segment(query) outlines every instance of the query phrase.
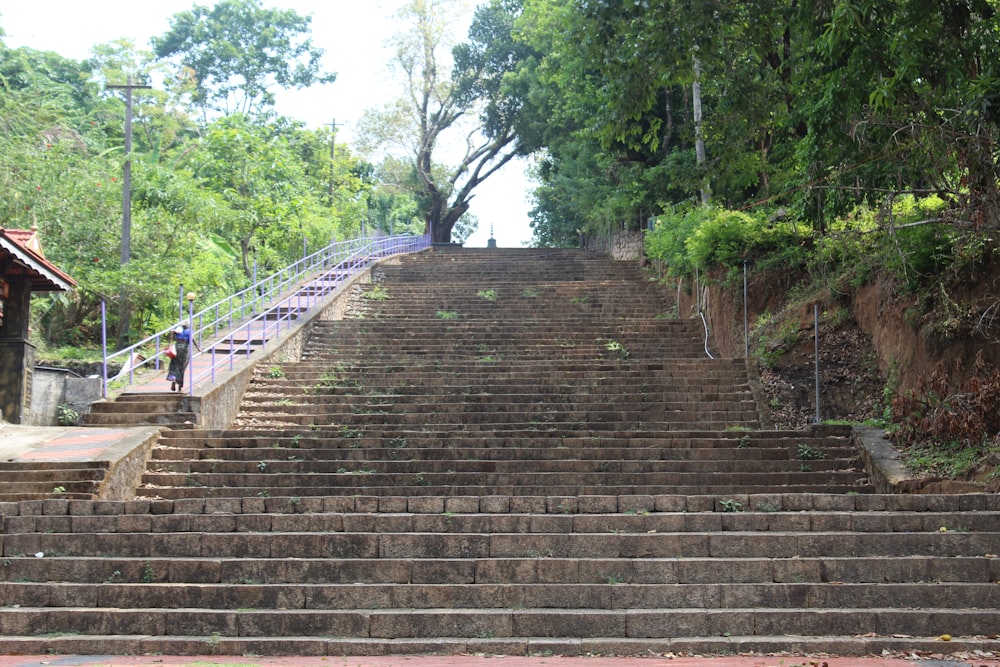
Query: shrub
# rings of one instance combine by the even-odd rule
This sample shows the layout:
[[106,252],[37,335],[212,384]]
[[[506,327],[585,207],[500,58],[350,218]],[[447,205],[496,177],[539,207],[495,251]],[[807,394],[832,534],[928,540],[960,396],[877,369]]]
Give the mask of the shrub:
[[673,209],[663,214],[645,238],[645,246],[648,257],[666,264],[671,274],[679,275],[691,272],[696,268],[705,270],[721,265],[731,270],[741,268],[745,259],[763,258],[768,266],[800,265],[803,260],[803,238],[796,223],[772,223],[764,212],[753,214],[713,207],[696,207],[687,210]]

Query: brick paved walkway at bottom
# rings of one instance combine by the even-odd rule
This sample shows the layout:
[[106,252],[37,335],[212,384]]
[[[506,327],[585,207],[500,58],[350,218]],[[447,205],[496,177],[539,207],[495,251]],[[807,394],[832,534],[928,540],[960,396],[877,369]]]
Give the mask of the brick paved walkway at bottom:
[[647,658],[579,657],[449,656],[325,657],[189,656],[79,656],[59,655],[37,656],[0,656],[0,667],[291,667],[1000,667],[999,659],[957,658],[911,658],[772,656],[651,657]]

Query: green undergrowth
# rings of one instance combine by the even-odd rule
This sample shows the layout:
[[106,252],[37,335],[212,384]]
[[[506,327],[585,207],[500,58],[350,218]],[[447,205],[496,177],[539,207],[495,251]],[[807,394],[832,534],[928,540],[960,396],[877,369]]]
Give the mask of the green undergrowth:
[[[939,476],[955,479],[969,476],[984,469],[994,469],[1000,459],[1000,372],[979,354],[968,379],[958,383],[950,382],[939,367],[927,378],[922,378],[914,391],[895,396],[892,401],[889,433],[894,443],[903,453],[905,465],[916,474]],[[992,480],[997,475],[986,473]]]
[[[735,211],[713,206],[673,207],[660,216],[645,237],[645,251],[663,279],[688,278],[692,298],[694,284],[719,283],[736,295],[741,293],[744,270],[751,281],[767,282],[768,307],[748,321],[749,355],[774,372],[811,355],[817,313],[820,335],[853,324],[852,301],[860,288],[878,281],[914,304],[904,315],[932,350],[945,352],[955,345],[1000,340],[1000,299],[981,298],[973,303],[968,287],[996,265],[998,246],[992,230],[962,224],[963,215],[938,196],[919,197],[893,196],[881,204],[863,205],[837,218],[827,218],[821,231],[783,209]],[[887,379],[877,407],[881,414],[865,422],[887,430],[914,475],[956,478],[987,475],[1000,456],[1000,375],[982,362],[970,373],[952,371],[953,376],[966,378],[962,384],[950,382],[942,371],[920,380],[917,389],[901,396],[893,368],[881,368],[878,357],[850,359],[854,367]],[[786,362],[783,357],[793,351],[799,356]]]

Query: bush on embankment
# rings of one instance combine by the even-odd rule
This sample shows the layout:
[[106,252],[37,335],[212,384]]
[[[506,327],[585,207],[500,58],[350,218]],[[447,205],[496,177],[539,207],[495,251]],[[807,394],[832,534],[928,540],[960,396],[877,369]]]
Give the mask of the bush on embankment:
[[1000,385],[1000,377],[995,369],[1000,329],[1000,292],[995,260],[996,246],[990,231],[961,223],[941,198],[905,195],[877,207],[859,207],[843,217],[828,223],[822,233],[789,217],[785,210],[741,212],[714,207],[674,208],[661,215],[645,239],[645,252],[667,278],[678,279],[698,274],[702,284],[722,275],[720,288],[736,289],[745,264],[752,274],[780,275],[786,290],[780,306],[756,314],[750,321],[751,354],[772,353],[769,339],[782,329],[783,313],[792,320],[805,304],[819,303],[826,314],[852,312],[851,304],[859,294],[880,291],[882,303],[901,304],[900,325],[910,329],[908,339],[919,344],[923,358],[918,377],[899,384],[899,359],[883,349],[880,362],[886,381],[884,398],[886,424],[898,446],[913,453],[907,459],[916,471],[955,477],[981,466],[1000,449],[1000,440],[988,420],[970,418],[969,407],[992,402],[988,389]]

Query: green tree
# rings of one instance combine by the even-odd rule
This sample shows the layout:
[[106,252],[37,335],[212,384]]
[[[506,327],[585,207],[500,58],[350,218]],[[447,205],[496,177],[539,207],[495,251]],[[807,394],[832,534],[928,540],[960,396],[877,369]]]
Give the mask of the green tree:
[[313,46],[309,33],[311,18],[290,10],[264,8],[259,0],[222,0],[213,7],[195,5],[192,9],[173,15],[168,33],[151,40],[156,58],[173,60],[178,69],[177,81],[193,80],[192,102],[207,116],[210,110],[225,114],[238,113],[256,115],[274,105],[274,87],[299,88],[334,82],[335,74],[323,72],[319,63],[324,51]]
[[[786,137],[791,96],[790,37],[787,3],[763,0],[743,3],[646,0],[630,4],[579,0],[568,5],[547,0],[527,0],[523,33],[527,39],[546,45],[538,50],[546,54],[539,68],[539,84],[548,91],[554,118],[562,118],[562,133],[549,134],[546,143],[549,150],[578,141],[595,141],[608,156],[644,173],[645,185],[667,186],[657,194],[662,201],[682,201],[703,189],[708,178],[713,192],[727,202],[768,194],[776,173],[788,168],[787,152],[775,151],[775,144]],[[701,123],[696,116],[695,82],[699,84],[703,114]],[[649,202],[637,200],[639,209],[649,208]],[[699,150],[699,138],[706,144],[706,151]],[[643,222],[640,210],[634,220]]]
[[[887,6],[836,0],[806,4],[825,18],[823,31],[814,38],[816,76],[806,92],[811,105],[807,120],[816,139],[813,147],[816,160],[835,165],[827,149],[835,138],[849,132],[858,153],[850,173],[832,183],[847,188],[861,180],[870,190],[918,188],[946,193],[956,206],[957,221],[964,226],[993,227],[1000,225],[1000,195],[996,145],[1000,137],[998,103],[1000,93],[1000,24],[996,2],[985,0],[961,0],[953,2],[930,2],[926,0],[899,0]],[[836,91],[834,83],[850,76],[853,83],[849,91]]]
[[[364,164],[343,144],[334,145],[330,130],[307,131],[296,121],[264,114],[251,119],[236,114],[199,129],[190,121],[184,99],[171,89],[134,93],[135,140],[132,161],[132,254],[127,266],[120,263],[124,104],[121,95],[101,88],[105,84],[146,78],[159,64],[128,41],[96,46],[90,59],[82,63],[29,49],[8,50],[0,44],[0,183],[6,195],[0,199],[0,226],[26,229],[37,225],[47,257],[78,280],[78,288],[71,294],[38,297],[33,329],[41,344],[94,344],[100,339],[100,301],[107,301],[110,335],[133,340],[176,321],[178,290],[195,291],[205,304],[246,286],[254,258],[264,273],[334,240],[357,235],[366,216],[367,198],[374,185],[366,176]],[[112,306],[128,302],[128,313]]]
[[[370,150],[386,146],[404,152],[419,182],[415,195],[434,242],[449,242],[457,225],[467,213],[475,188],[519,153],[511,118],[506,115],[499,82],[504,72],[496,67],[502,62],[501,51],[510,56],[507,68],[513,68],[516,58],[503,2],[495,1],[477,11],[470,33],[470,43],[456,50],[453,76],[446,75],[451,35],[462,4],[456,0],[411,0],[398,15],[407,29],[394,37],[396,51],[392,64],[404,87],[403,97],[384,109],[367,111],[360,126],[364,145]],[[455,166],[445,166],[439,155],[451,147],[462,153]],[[460,134],[462,139],[448,143],[451,135]],[[505,39],[502,44],[490,40],[497,37]]]
[[[305,177],[301,162],[295,158],[284,135],[275,131],[274,126],[252,121],[243,115],[238,114],[222,118],[206,127],[198,149],[188,156],[186,164],[201,184],[216,195],[226,208],[219,221],[218,233],[234,247],[239,248],[241,269],[247,277],[252,276],[255,255],[263,266],[276,266],[282,262],[281,251],[271,242],[275,239],[290,240],[292,230],[300,227],[300,217],[307,205],[308,190],[300,187]],[[296,245],[301,248],[302,233],[298,232]]]
[[[74,294],[59,297],[36,312],[46,317],[36,328],[47,342],[76,344],[98,339],[100,300],[117,303],[128,294],[138,327],[153,320],[162,300],[175,289],[169,283],[186,261],[183,250],[199,228],[185,224],[175,209],[148,210],[143,198],[136,204],[133,222],[134,246],[133,262],[124,268],[119,261],[121,222],[121,152],[115,148],[118,142],[97,120],[88,120],[84,109],[64,110],[50,98],[31,88],[19,91],[6,90],[0,96],[0,116],[9,122],[0,125],[0,184],[7,195],[0,200],[0,226],[25,229],[37,226],[45,255],[79,282]],[[124,320],[116,310],[108,317],[113,335],[126,335]],[[136,172],[138,192],[147,192],[146,171],[140,167]],[[98,118],[114,100],[109,100],[97,106]],[[120,101],[116,123],[121,124]]]
[[421,213],[419,203],[414,193],[418,188],[417,178],[411,164],[390,155],[384,158],[378,166],[372,168],[370,177],[374,185],[369,202],[369,219],[377,230],[387,233],[400,234],[404,233],[423,234],[426,224]]

